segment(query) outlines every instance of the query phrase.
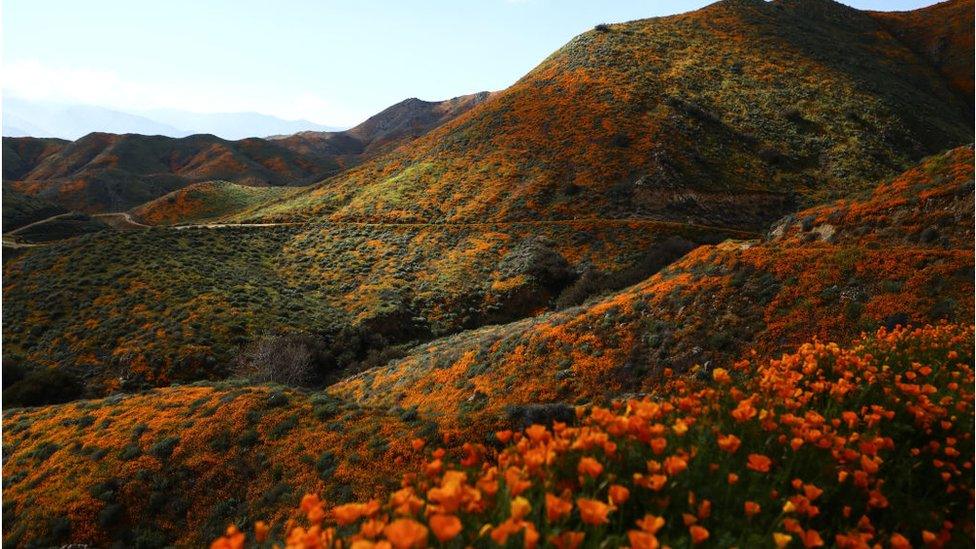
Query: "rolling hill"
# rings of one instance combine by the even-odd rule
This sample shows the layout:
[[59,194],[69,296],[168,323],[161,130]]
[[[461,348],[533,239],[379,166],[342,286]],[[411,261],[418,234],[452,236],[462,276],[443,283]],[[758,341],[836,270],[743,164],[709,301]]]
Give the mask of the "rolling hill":
[[[972,327],[948,326],[861,344],[858,334],[878,327],[955,320],[971,324],[973,293],[973,150],[967,146],[933,157],[872,191],[784,218],[763,240],[737,241],[702,247],[647,280],[612,295],[548,315],[468,332],[413,348],[401,359],[365,371],[325,390],[312,392],[236,381],[197,384],[5,413],[5,540],[10,544],[74,542],[156,546],[168,543],[199,545],[221,534],[227,522],[248,528],[258,517],[273,523],[272,537],[282,537],[303,493],[320,494],[331,504],[361,501],[398,489],[403,471],[441,471],[410,446],[415,439],[450,449],[444,461],[480,454],[475,444],[502,445],[491,433],[533,422],[573,421],[579,404],[596,418],[609,417],[599,404],[644,393],[675,403],[668,413],[691,414],[711,408],[687,406],[699,386],[730,370],[742,386],[819,362],[857,368],[938,366],[940,392],[954,379],[949,368],[972,379]],[[829,455],[802,460],[757,427],[739,434],[749,451],[783,456],[785,472],[769,480],[744,476],[747,482],[790,484],[798,473]],[[880,469],[891,477],[884,491],[892,501],[904,506],[901,467],[912,465],[906,447]],[[947,535],[968,537],[965,493],[939,495],[952,505],[940,509],[954,524]],[[841,411],[804,400],[812,409],[776,404],[784,430],[793,418]],[[714,424],[728,429],[728,416],[708,415],[685,425],[705,438]],[[895,437],[905,436],[912,416],[898,415],[900,423],[880,422]],[[741,467],[724,453],[694,466]],[[633,472],[646,473],[649,450],[619,481],[629,485]],[[823,384],[800,374],[789,378],[807,390],[823,390]],[[916,386],[885,375],[885,387],[909,393]],[[894,529],[901,522],[894,510],[873,519]],[[817,480],[823,488],[840,482],[834,470]],[[697,482],[695,493],[712,494],[720,485]],[[725,527],[731,532],[745,528],[738,513]],[[825,515],[840,521],[837,505],[822,507]],[[822,534],[843,533],[835,523],[819,527]],[[822,344],[826,340],[852,345],[850,352]],[[850,504],[853,495],[832,491],[825,498],[839,497]],[[819,342],[799,348],[799,338],[817,338]],[[716,506],[715,513],[728,517],[728,506]],[[872,408],[851,404],[868,418]],[[972,399],[962,394],[958,400],[971,408]],[[688,495],[669,483],[669,493]],[[770,375],[751,376],[753,366]],[[968,424],[951,424],[963,434]],[[575,461],[567,469],[577,479]],[[605,425],[613,438],[622,433]]]
[[681,374],[698,365],[723,365],[751,350],[761,358],[772,358],[811,338],[844,343],[882,326],[971,321],[973,296],[973,149],[966,146],[931,158],[866,195],[803,211],[782,220],[762,242],[734,241],[697,248],[647,280],[601,301],[511,324],[470,331],[414,349],[404,358],[344,380],[329,389],[334,395],[374,406],[395,405],[438,416],[441,426],[480,432],[516,406],[568,400],[570,404],[654,389],[666,369]]
[[[956,0],[946,8],[970,24],[939,25],[937,19],[894,17],[897,22],[915,20],[939,29],[946,50],[936,58],[924,56],[888,31],[891,21],[827,0],[726,0],[687,14],[603,26],[576,37],[508,89],[412,143],[250,215],[249,219],[288,220],[328,217],[335,220],[435,222],[526,220],[640,216],[721,225],[762,226],[791,208],[840,197],[879,178],[896,174],[922,157],[971,140],[971,105],[957,93],[959,79],[972,74],[972,64],[960,65],[960,77],[946,78],[938,59],[972,60],[972,1]],[[763,215],[738,218],[733,212],[743,204],[756,205]]]
[[295,190],[287,187],[258,187],[239,184],[226,181],[210,181],[199,183],[195,183],[133,208],[130,213],[135,221],[149,225],[172,225],[180,223],[196,223],[217,219],[284,196]]
[[66,213],[66,209],[44,200],[19,193],[3,184],[3,220],[2,229],[4,233],[59,214]]
[[[575,38],[506,90],[435,104],[407,100],[348,132],[232,142],[95,135],[68,144],[9,141],[22,160],[13,189],[112,209],[159,192],[132,216],[161,225],[220,220],[208,226],[157,226],[125,232],[103,231],[24,250],[3,263],[4,544],[17,547],[81,544],[128,547],[201,546],[226,533],[213,548],[240,547],[258,519],[270,521],[269,540],[333,548],[333,536],[416,548],[452,529],[446,545],[488,547],[540,543],[564,547],[659,543],[752,546],[972,545],[974,222],[974,165],[972,109],[973,1],[957,0],[905,14],[862,12],[828,0],[724,0],[694,13],[599,26]],[[304,172],[312,186],[274,190],[241,187]],[[342,171],[322,180],[311,157]],[[200,144],[190,160],[166,147]],[[70,185],[71,178],[91,176],[116,182]]]
[[233,141],[202,134],[179,138],[126,134],[92,133],[72,142],[33,138],[3,138],[4,181],[17,191],[48,200],[68,209],[88,213],[118,212],[127,210],[196,182],[223,180],[250,186],[297,186],[312,183],[402,142],[409,141],[458,115],[484,99],[488,94],[482,93],[439,102],[426,102],[410,99],[387,109],[354,128],[340,132],[310,132],[272,139],[251,138]]

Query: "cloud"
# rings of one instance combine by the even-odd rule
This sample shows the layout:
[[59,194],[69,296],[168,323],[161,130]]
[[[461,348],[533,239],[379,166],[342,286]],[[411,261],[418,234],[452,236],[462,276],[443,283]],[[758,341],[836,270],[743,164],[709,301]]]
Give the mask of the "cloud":
[[34,60],[18,60],[3,64],[3,92],[5,96],[37,101],[93,105],[129,111],[160,109],[174,109],[195,112],[257,112],[287,119],[304,119],[323,124],[344,125],[359,122],[360,113],[353,113],[339,107],[326,98],[309,91],[293,91],[258,85],[243,87],[216,82],[143,82],[124,78],[115,71],[84,67],[53,67]]

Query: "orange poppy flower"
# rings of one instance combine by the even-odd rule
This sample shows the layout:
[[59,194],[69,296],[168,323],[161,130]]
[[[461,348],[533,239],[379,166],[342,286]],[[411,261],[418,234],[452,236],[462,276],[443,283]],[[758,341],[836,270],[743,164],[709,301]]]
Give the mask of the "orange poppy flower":
[[729,453],[735,453],[741,445],[741,440],[734,435],[730,434],[728,435],[720,435],[717,439],[718,446],[722,450]]
[[580,512],[580,516],[584,523],[596,526],[609,523],[608,515],[610,508],[608,505],[600,501],[586,498],[579,498],[576,502]]
[[655,534],[665,525],[665,518],[655,516],[650,514],[646,514],[645,517],[636,521],[637,526],[642,530],[651,534]]
[[546,503],[547,518],[550,523],[553,523],[568,515],[572,510],[572,503],[564,500],[550,493],[546,493],[545,499]]
[[428,530],[424,525],[414,520],[407,518],[401,518],[393,521],[384,528],[384,534],[388,541],[397,549],[415,549],[423,547],[427,544]]
[[659,455],[663,453],[666,448],[667,444],[667,439],[660,437],[656,437],[650,440],[651,448],[655,455]]
[[720,384],[726,384],[731,382],[731,378],[728,371],[722,368],[715,368],[712,372],[712,376],[713,380]]
[[793,538],[789,535],[784,533],[774,532],[772,535],[775,546],[779,549],[783,549],[791,542]]
[[641,530],[631,530],[627,533],[631,549],[658,549],[660,546],[659,542],[655,535]]
[[266,522],[262,521],[257,521],[254,526],[255,534],[255,540],[260,543],[266,540],[270,529]]
[[706,528],[696,525],[692,525],[689,530],[692,538],[693,544],[698,544],[703,542],[708,539],[710,535],[708,530]]
[[668,456],[664,462],[664,470],[669,476],[673,476],[683,471],[687,468],[687,461],[683,458],[679,456]]
[[762,473],[767,473],[769,470],[772,462],[767,456],[760,454],[750,454],[748,457],[747,468],[754,471]]
[[523,497],[517,497],[510,502],[510,514],[511,518],[517,521],[521,520],[531,512],[531,505],[528,500]]
[[626,487],[618,484],[614,484],[609,487],[609,498],[612,504],[619,506],[624,504],[629,499],[630,493]]
[[580,459],[578,466],[578,471],[580,475],[585,475],[594,478],[600,475],[603,470],[603,466],[596,459],[587,456]]
[[558,549],[576,549],[581,545],[585,538],[585,532],[567,531],[549,538],[550,543]]
[[751,501],[746,501],[744,504],[744,511],[747,516],[751,517],[757,514],[761,511],[761,507],[758,503]]
[[454,515],[435,514],[428,519],[428,523],[432,532],[439,541],[445,542],[454,538],[462,531],[462,522]]
[[525,429],[525,433],[528,438],[534,442],[538,442],[548,440],[549,436],[548,431],[545,426],[537,424],[533,424],[533,425]]

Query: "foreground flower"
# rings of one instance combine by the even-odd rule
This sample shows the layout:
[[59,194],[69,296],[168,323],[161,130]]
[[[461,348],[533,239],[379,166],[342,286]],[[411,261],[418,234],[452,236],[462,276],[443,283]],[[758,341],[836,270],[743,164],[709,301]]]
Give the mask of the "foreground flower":
[[748,457],[747,467],[751,470],[762,473],[766,473],[770,471],[771,460],[767,456],[759,454],[750,454]]
[[456,537],[462,531],[462,523],[456,516],[450,515],[434,514],[428,520],[428,524],[435,537],[442,542],[448,541]]
[[581,498],[577,500],[577,506],[580,512],[580,516],[583,522],[587,524],[597,526],[605,524],[609,522],[608,515],[610,507],[602,502],[597,500]]
[[384,528],[384,534],[389,542],[397,549],[412,549],[426,546],[428,535],[428,529],[423,525],[418,522],[411,519],[402,518],[395,520]]
[[[458,462],[438,448],[385,499],[332,507],[313,495],[302,499],[301,508],[309,526],[293,526],[287,533],[289,548],[334,549],[336,542],[353,549],[412,549],[431,541],[473,546],[518,543],[529,549],[543,543],[562,549],[575,549],[608,540],[637,547],[723,544],[729,540],[760,540],[777,547],[951,547],[972,545],[974,387],[973,328],[944,325],[916,330],[882,331],[847,350],[832,344],[810,343],[793,354],[760,365],[740,360],[724,386],[708,380],[675,377],[654,397],[578,409],[576,425],[532,426],[523,433],[498,432],[496,439],[509,441],[496,454],[477,444],[457,442]],[[237,549],[247,537],[234,527],[214,543],[214,549]],[[909,497],[915,531],[908,531],[903,514]],[[266,525],[255,526],[255,538],[268,532]]]

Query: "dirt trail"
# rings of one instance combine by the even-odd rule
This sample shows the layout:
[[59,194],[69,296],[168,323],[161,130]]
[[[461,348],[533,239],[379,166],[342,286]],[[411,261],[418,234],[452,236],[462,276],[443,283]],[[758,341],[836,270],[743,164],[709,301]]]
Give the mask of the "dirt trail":
[[152,226],[141,223],[134,220],[129,212],[117,212],[113,213],[95,214],[91,216],[94,218],[98,218],[103,220],[114,228],[125,230],[126,228],[130,229],[139,228],[151,228]]
[[[723,227],[646,218],[584,218],[580,219],[509,221],[487,222],[448,222],[442,223],[329,221],[321,223],[321,228],[335,226],[393,228],[402,227],[484,228],[518,226],[569,225],[580,223],[637,224],[666,227],[679,229],[688,228],[721,232],[737,237],[750,239],[757,237],[759,233]],[[131,230],[148,228],[178,230],[238,228],[265,228],[310,225],[317,222],[311,221],[264,223],[213,223],[161,226],[146,225],[133,219],[129,212],[112,212],[114,213],[95,214],[91,217],[101,219],[117,230]],[[4,238],[3,245],[11,247],[28,247],[48,245],[61,241],[54,241],[43,243],[23,243]],[[71,214],[60,214],[17,229],[5,234],[10,236],[28,227],[44,223]]]
[[4,233],[6,235],[14,235],[26,230],[29,228],[49,222],[54,220],[59,219],[70,216],[76,215],[76,212],[65,212],[25,225]]

